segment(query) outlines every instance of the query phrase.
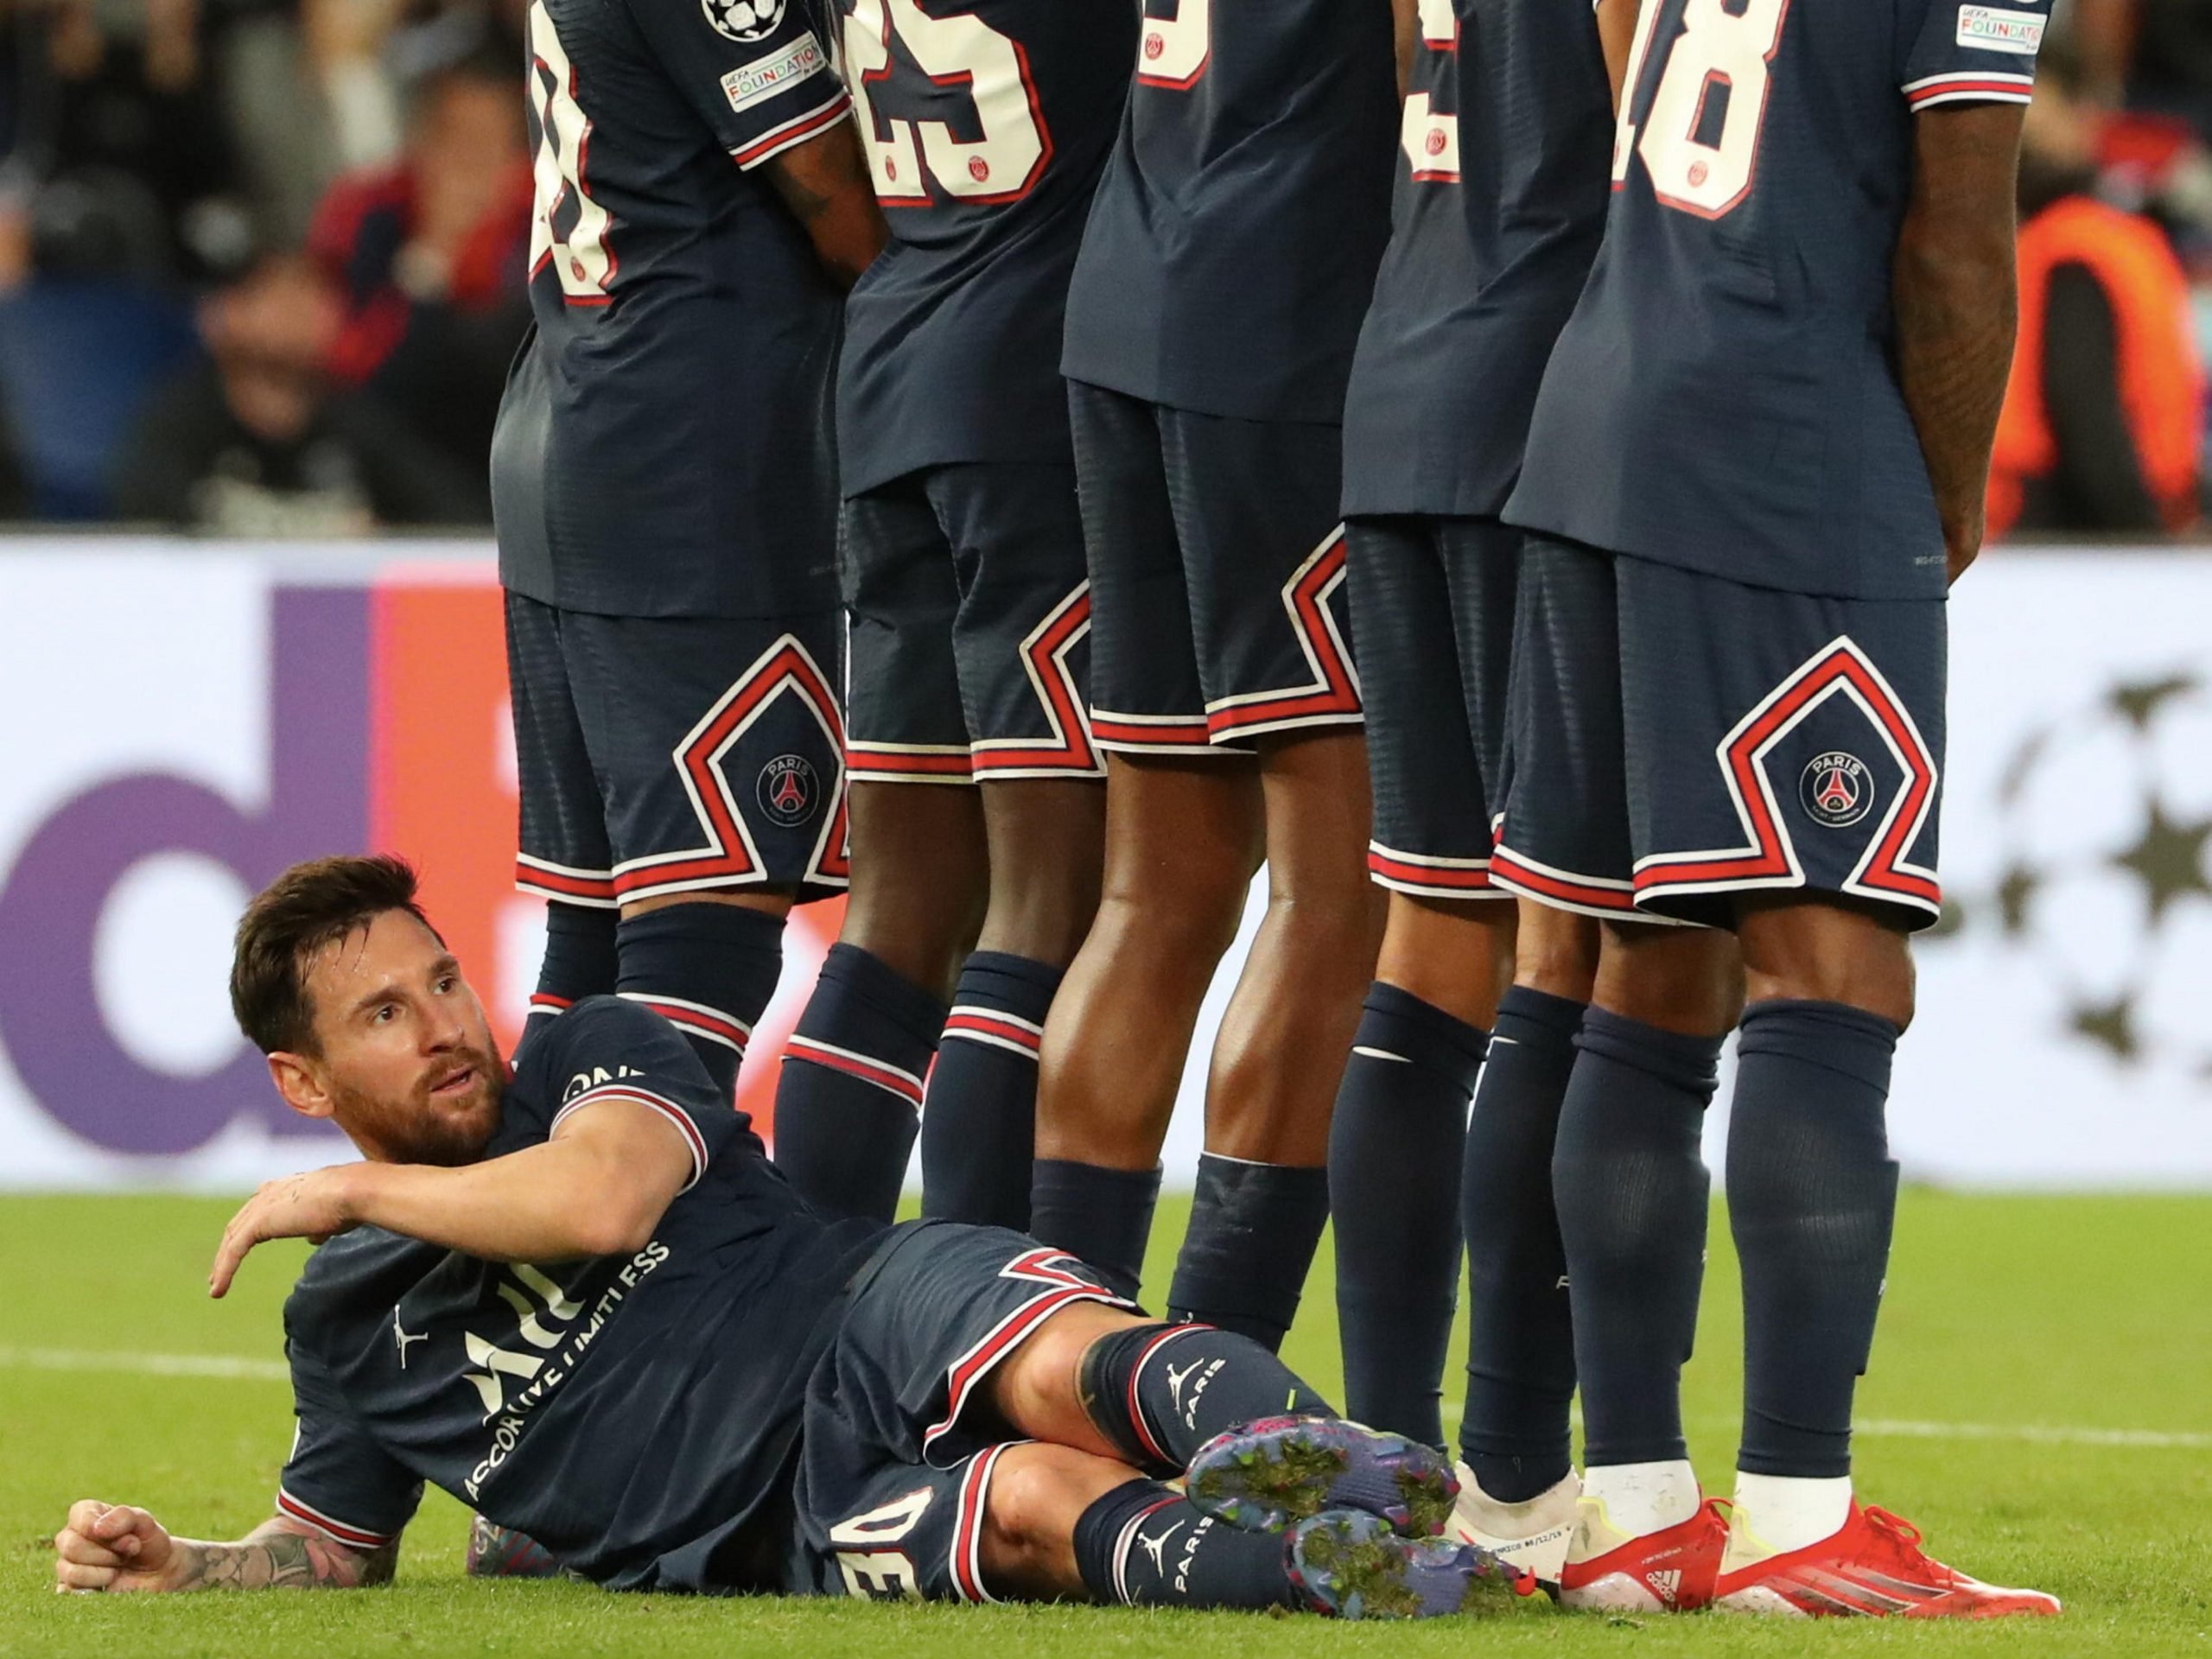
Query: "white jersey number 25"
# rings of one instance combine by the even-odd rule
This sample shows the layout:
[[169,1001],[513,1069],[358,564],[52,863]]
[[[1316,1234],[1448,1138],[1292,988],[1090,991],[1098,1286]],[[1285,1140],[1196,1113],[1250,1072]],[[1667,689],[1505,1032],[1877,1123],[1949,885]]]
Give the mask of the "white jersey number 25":
[[[912,0],[856,0],[843,28],[847,77],[879,198],[887,207],[928,201],[931,180],[944,195],[970,203],[1017,199],[1033,186],[1050,150],[1021,55],[1013,41],[971,15],[931,16]],[[891,69],[893,35],[924,73],[938,84],[964,84],[976,111],[982,136],[974,141],[960,139],[944,121],[879,120],[868,89]]]

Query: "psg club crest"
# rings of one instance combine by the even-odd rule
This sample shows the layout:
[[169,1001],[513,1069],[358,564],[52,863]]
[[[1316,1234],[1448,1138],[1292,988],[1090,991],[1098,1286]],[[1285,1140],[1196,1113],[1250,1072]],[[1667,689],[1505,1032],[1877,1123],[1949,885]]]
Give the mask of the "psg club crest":
[[767,38],[781,22],[785,9],[785,0],[700,0],[704,15],[715,31],[729,40],[741,43],[756,43]]
[[1805,767],[1800,780],[1800,799],[1806,812],[1815,823],[1828,827],[1843,828],[1861,821],[1871,809],[1873,795],[1872,783],[1867,766],[1855,756],[1840,750],[1817,754]]
[[823,794],[816,769],[801,755],[784,754],[767,762],[758,778],[756,792],[760,810],[772,823],[791,829],[804,824],[815,816]]

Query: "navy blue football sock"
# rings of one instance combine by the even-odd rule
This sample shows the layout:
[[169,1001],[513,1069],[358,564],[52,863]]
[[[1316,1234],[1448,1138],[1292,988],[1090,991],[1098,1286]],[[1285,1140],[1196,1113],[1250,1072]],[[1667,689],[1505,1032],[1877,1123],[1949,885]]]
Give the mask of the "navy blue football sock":
[[1486,1034],[1399,988],[1377,981],[1370,991],[1334,1107],[1328,1173],[1346,1413],[1360,1422],[1441,1447],[1440,1383],[1458,1289],[1459,1168],[1469,1101],[1482,1066]]
[[1042,1243],[1072,1255],[1097,1271],[1117,1293],[1135,1301],[1141,1286],[1147,1246],[1160,1185],[1160,1170],[1128,1171],[1071,1160],[1039,1160],[1033,1166],[1030,1234]]
[[1132,1479],[1094,1501],[1078,1519],[1074,1531],[1074,1553],[1084,1583],[1095,1600],[1108,1605],[1260,1609],[1303,1605],[1289,1573],[1286,1540],[1281,1534],[1248,1532],[1208,1516],[1157,1480]]
[[735,1078],[753,1028],[774,992],[781,971],[783,919],[762,912],[727,905],[688,902],[624,918],[618,925],[619,995],[660,1012],[681,1030],[725,1096],[734,1096]]
[[921,1131],[925,1215],[1024,1231],[1029,1228],[1038,1065],[1042,1027],[1064,972],[1051,964],[1002,952],[976,951],[963,968],[926,1097]]
[[1460,1452],[1487,1496],[1504,1503],[1525,1501],[1556,1484],[1571,1470],[1570,1407],[1577,1379],[1567,1265],[1553,1194],[1552,1168],[1562,1104],[1576,1059],[1574,1040],[1586,1013],[1582,1003],[1516,985],[1501,998],[1488,1061],[1471,1111],[1462,1179],[1462,1220],[1471,1277],[1466,1400],[1459,1432]]
[[1745,1403],[1739,1470],[1758,1474],[1831,1479],[1849,1474],[1851,1415],[1855,1383],[1868,1363],[1890,1248],[1899,1166],[1889,1156],[1884,1116],[1898,1027],[1878,1015],[1839,1003],[1776,1000],[1753,1005],[1743,1017],[1726,1159],[1727,1206],[1742,1268],[1745,1338]]
[[1715,1086],[1717,1057],[1724,1039],[1675,1034],[1594,1007],[1585,1014],[1554,1144],[1554,1194],[1571,1281],[1575,1357],[1582,1395],[1586,1462],[1595,1465],[1678,1460],[1687,1457],[1679,1399],[1680,1372],[1693,1347],[1702,1270],[1710,1182],[1699,1150],[1704,1113]]
[[893,1220],[918,1128],[924,1083],[946,1014],[945,1005],[866,951],[842,942],[832,947],[786,1050],[777,1088],[773,1159],[810,1204],[828,1217]]
[[611,908],[588,906],[552,899],[547,903],[545,946],[536,989],[531,995],[522,1040],[526,1043],[576,1001],[591,995],[613,994],[618,986],[617,912]]
[[1208,1153],[1200,1158],[1192,1214],[1169,1293],[1169,1316],[1177,1320],[1201,1322],[1239,1332],[1274,1351],[1279,1348],[1291,1325],[1328,1214],[1328,1177],[1326,1169],[1253,1163]]
[[1247,1338],[1205,1325],[1153,1325],[1129,1327],[1096,1340],[1084,1352],[1077,1381],[1085,1414],[1133,1465],[1161,1474],[1180,1474],[1198,1449],[1219,1434],[1258,1419],[1287,1415],[1335,1415],[1330,1404],[1281,1363],[1272,1351]]

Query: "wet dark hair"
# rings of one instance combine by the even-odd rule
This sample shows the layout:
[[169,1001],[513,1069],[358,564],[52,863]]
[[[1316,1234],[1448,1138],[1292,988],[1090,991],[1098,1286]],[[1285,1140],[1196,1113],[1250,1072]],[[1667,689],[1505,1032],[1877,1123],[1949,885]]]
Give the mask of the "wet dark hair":
[[403,910],[429,926],[417,899],[418,880],[410,863],[394,855],[332,856],[302,862],[288,868],[250,902],[237,927],[229,989],[233,1014],[243,1033],[263,1052],[317,1053],[312,1002],[304,981],[308,963],[315,954],[390,911]]

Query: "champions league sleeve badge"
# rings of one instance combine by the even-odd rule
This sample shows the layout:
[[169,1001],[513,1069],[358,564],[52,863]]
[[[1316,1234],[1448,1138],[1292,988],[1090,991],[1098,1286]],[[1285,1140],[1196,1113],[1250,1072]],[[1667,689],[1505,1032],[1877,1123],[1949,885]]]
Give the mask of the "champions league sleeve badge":
[[757,43],[769,38],[783,20],[786,0],[701,0],[702,10],[711,27],[727,39],[742,44]]

